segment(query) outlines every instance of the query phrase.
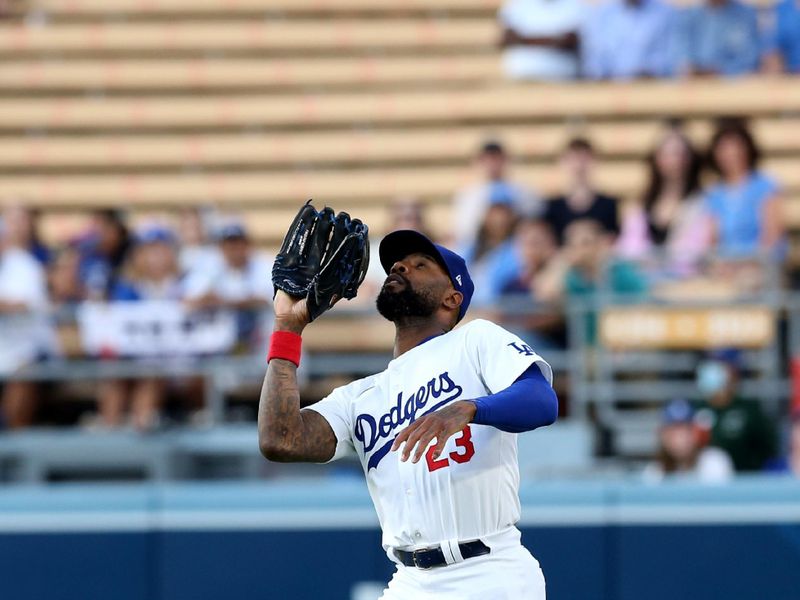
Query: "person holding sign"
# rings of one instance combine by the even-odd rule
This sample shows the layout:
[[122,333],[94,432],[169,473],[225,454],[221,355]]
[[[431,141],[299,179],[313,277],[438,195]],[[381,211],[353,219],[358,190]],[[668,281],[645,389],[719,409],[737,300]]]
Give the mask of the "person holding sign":
[[[153,226],[144,230],[137,236],[135,247],[123,269],[122,277],[111,289],[110,298],[111,302],[134,302],[160,300],[180,301],[182,294],[176,251],[175,237],[171,231],[163,227]],[[101,421],[107,427],[117,427],[123,425],[127,407],[131,411],[130,422],[137,430],[150,430],[157,424],[159,419],[159,410],[163,402],[165,387],[163,379],[156,377],[146,377],[134,380],[106,380],[99,385],[98,404]]]
[[263,316],[273,296],[271,277],[271,261],[265,256],[254,251],[246,231],[241,225],[228,223],[216,233],[223,260],[218,265],[190,274],[185,284],[186,298],[190,307],[198,310],[219,309],[236,311],[239,343],[247,347],[259,347],[263,341]]

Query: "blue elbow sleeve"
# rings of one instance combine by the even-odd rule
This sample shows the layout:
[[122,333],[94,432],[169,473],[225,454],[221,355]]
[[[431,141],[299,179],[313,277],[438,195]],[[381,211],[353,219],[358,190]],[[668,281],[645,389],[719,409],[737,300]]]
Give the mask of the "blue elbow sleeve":
[[554,423],[558,414],[558,401],[555,392],[535,363],[525,371],[511,386],[497,393],[472,400],[477,408],[473,423],[493,426],[503,431],[517,433],[531,430]]

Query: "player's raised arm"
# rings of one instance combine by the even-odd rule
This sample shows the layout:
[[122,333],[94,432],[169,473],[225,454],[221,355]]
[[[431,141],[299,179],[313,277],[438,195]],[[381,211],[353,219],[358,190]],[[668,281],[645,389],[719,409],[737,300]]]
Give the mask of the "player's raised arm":
[[259,442],[261,453],[269,460],[281,462],[324,462],[332,458],[336,447],[336,438],[328,422],[315,411],[300,411],[300,398],[296,372],[297,368],[295,357],[288,356],[294,351],[291,347],[291,336],[297,336],[297,361],[299,361],[299,338],[308,322],[308,312],[305,299],[295,299],[279,289],[274,302],[276,316],[273,332],[279,336],[284,336],[284,347],[272,350],[279,354],[285,354],[287,358],[274,357],[270,360],[260,399],[258,418]]
[[273,269],[273,282],[277,290],[274,302],[275,320],[270,348],[269,364],[260,399],[258,421],[260,451],[267,459],[282,462],[325,462],[334,456],[337,440],[333,430],[324,417],[313,411],[301,411],[296,371],[300,358],[301,335],[305,327],[342,298],[353,298],[365,275],[369,260],[368,227],[345,213],[336,214],[329,207],[317,212],[309,202],[300,210],[285,238]]

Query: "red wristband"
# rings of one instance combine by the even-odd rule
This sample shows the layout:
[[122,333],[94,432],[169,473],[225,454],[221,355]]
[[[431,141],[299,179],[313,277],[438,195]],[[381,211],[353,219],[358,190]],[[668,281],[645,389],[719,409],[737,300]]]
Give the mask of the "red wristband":
[[298,334],[287,331],[274,331],[271,336],[267,362],[275,358],[290,361],[299,367],[301,353],[302,337]]

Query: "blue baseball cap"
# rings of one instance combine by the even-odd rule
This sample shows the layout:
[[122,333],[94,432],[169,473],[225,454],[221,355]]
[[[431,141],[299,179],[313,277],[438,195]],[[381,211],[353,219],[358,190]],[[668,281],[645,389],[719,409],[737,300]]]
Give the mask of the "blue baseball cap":
[[236,223],[229,223],[222,226],[217,232],[216,236],[218,241],[235,240],[244,240],[248,238],[246,230],[243,225]]
[[474,284],[470,276],[464,259],[454,252],[438,244],[433,243],[429,238],[419,232],[411,230],[400,230],[391,233],[384,237],[380,244],[379,251],[379,258],[385,272],[389,274],[393,264],[409,255],[417,252],[427,254],[436,259],[448,274],[455,289],[464,295],[460,308],[457,323],[463,318],[468,308],[474,292]]
[[505,182],[500,182],[490,183],[489,194],[489,206],[495,206],[499,205],[503,206],[514,207],[515,202],[513,189]]
[[665,407],[662,414],[662,421],[664,425],[681,424],[685,424],[692,423],[694,419],[694,411],[690,403],[684,399],[677,399],[668,403]]
[[138,233],[135,239],[138,244],[142,244],[163,243],[172,245],[176,243],[176,236],[169,228],[156,225],[145,228]]
[[723,363],[737,371],[741,369],[742,365],[742,353],[738,349],[731,348],[717,349],[707,354],[707,360]]

